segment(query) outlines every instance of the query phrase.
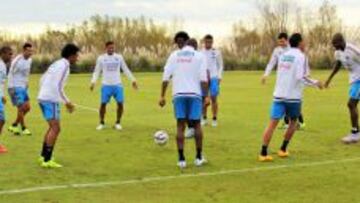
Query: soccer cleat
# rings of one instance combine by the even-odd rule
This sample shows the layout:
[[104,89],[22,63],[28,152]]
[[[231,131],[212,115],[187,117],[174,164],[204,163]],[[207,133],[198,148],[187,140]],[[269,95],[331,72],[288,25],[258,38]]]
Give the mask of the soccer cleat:
[[207,163],[207,160],[205,158],[201,158],[201,159],[196,158],[195,163],[194,162],[195,166],[200,167]]
[[22,135],[30,136],[33,134],[29,131],[31,130],[26,129],[22,131]]
[[213,120],[212,123],[212,127],[217,127],[218,126],[218,122],[215,120]]
[[17,127],[19,126],[10,126],[9,129],[9,131],[13,133],[15,135],[20,135],[22,131],[20,127],[21,126]]
[[258,159],[260,162],[272,162],[273,161],[273,157],[269,155],[264,156],[260,155]]
[[343,138],[342,137],[342,142],[346,144],[348,144],[357,143],[360,139],[360,133],[352,134],[352,133],[347,136]]
[[190,128],[186,131],[185,136],[185,138],[189,139],[194,137],[195,135],[195,129],[194,128]]
[[15,128],[17,128],[17,126],[12,126],[12,125],[8,127],[8,131],[12,133],[14,133]]
[[121,125],[119,124],[115,124],[114,128],[119,131],[121,131],[123,129]]
[[201,124],[202,126],[206,126],[208,123],[209,122],[205,119],[201,119]]
[[299,123],[298,129],[301,130],[305,130],[306,126],[306,124],[304,123]]
[[57,168],[61,168],[64,167],[60,164],[59,164],[52,160],[51,160],[47,162],[45,162],[43,161],[40,166],[44,168],[53,169]]
[[41,164],[44,162],[44,157],[40,156],[37,161],[40,165]]
[[0,154],[7,153],[8,151],[5,146],[4,146],[0,144]]
[[290,156],[290,153],[287,151],[279,150],[278,152],[278,156],[282,158],[286,158]]
[[99,131],[104,129],[105,127],[105,125],[104,124],[100,124],[96,127],[97,128],[95,129]]
[[179,161],[177,165],[180,169],[182,169],[186,168],[187,165],[185,160],[183,161]]

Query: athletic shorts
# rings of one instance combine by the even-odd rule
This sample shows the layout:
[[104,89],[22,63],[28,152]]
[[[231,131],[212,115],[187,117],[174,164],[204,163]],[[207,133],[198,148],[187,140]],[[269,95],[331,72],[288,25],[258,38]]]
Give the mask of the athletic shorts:
[[43,101],[40,101],[39,104],[40,107],[44,118],[46,121],[55,120],[60,120],[60,105],[59,103]]
[[11,98],[11,101],[14,106],[20,106],[29,101],[28,90],[26,88],[18,87],[14,87],[16,88],[9,89],[9,94]]
[[350,88],[349,93],[350,98],[356,100],[360,100],[360,80],[358,81],[357,81],[351,84]]
[[178,97],[175,97],[173,100],[174,110],[176,119],[180,120],[181,119],[192,120],[196,120],[196,121],[201,119],[202,111],[202,99],[199,97],[182,96]]
[[289,117],[291,119],[297,119],[301,114],[301,102],[292,102],[278,101],[274,101],[272,105],[271,112],[271,119],[278,120],[282,119],[285,116]]
[[117,103],[123,103],[124,101],[124,94],[123,87],[120,85],[103,85],[101,91],[101,103],[104,104],[108,104],[113,96],[114,100],[115,99]]
[[0,98],[0,121],[5,121],[6,120],[5,117],[4,105],[2,100]]

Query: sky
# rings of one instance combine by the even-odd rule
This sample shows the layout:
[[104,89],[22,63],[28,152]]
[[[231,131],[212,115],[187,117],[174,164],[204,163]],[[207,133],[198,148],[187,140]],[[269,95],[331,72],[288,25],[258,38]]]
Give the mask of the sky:
[[[37,34],[41,32],[48,26],[53,28],[64,29],[70,24],[78,24],[95,14],[124,17],[136,17],[143,16],[148,17],[159,23],[169,25],[176,20],[182,22],[183,29],[188,31],[194,35],[202,36],[203,34],[210,33],[219,36],[226,36],[230,34],[233,23],[240,20],[245,22],[253,20],[257,13],[256,6],[256,0],[129,0],[41,0],[33,0],[29,1],[19,0],[11,0],[1,5],[0,8],[1,17],[0,22],[0,30],[6,30],[18,34]],[[349,26],[356,26],[360,25],[360,0],[329,0],[338,6],[340,16],[345,24]],[[298,0],[295,2],[305,9],[310,9],[317,8],[324,0]]]

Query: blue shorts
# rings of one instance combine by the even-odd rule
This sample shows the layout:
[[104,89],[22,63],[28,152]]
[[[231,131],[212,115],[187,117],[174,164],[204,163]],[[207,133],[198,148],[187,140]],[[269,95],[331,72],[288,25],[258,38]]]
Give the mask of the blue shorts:
[[271,115],[271,119],[278,120],[282,119],[285,116],[289,117],[291,119],[297,119],[301,114],[301,102],[292,102],[278,101],[274,101],[272,105]]
[[12,104],[15,106],[20,106],[29,101],[28,90],[25,88],[20,87],[16,87],[14,88],[13,89],[13,94],[10,93],[11,89],[9,89],[9,94],[11,98]]
[[360,80],[358,81],[357,81],[351,84],[349,94],[350,98],[356,100],[360,100]]
[[0,99],[0,121],[5,121],[6,119],[5,118],[4,105],[2,101]]
[[60,107],[59,103],[43,101],[40,101],[39,104],[44,117],[46,121],[55,120],[60,120]]
[[174,110],[176,119],[196,120],[196,121],[201,119],[202,111],[202,99],[199,97],[180,96],[182,97],[175,97],[173,101],[174,106]]
[[212,78],[210,81],[209,85],[210,95],[212,97],[217,97],[219,94],[220,88],[219,83],[219,79],[217,78]]
[[124,94],[123,87],[120,85],[104,85],[101,90],[101,103],[104,104],[108,104],[113,96],[116,101],[118,103],[123,103],[124,101]]

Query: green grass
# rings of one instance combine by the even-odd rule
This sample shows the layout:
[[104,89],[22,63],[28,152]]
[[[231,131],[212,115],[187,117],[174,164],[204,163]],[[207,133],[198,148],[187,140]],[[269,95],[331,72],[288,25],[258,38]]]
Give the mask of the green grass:
[[[66,166],[61,170],[45,170],[39,167],[36,162],[46,127],[35,99],[37,93],[39,76],[32,76],[31,81],[32,111],[27,120],[34,135],[30,137],[15,137],[4,131],[1,139],[11,151],[7,155],[0,155],[0,191],[42,186],[113,181],[125,181],[147,177],[168,176],[206,172],[217,172],[221,170],[231,170],[301,164],[359,157],[360,145],[346,146],[340,143],[339,139],[349,131],[348,111],[346,107],[348,87],[347,75],[344,71],[336,78],[331,89],[321,92],[311,88],[306,90],[304,102],[304,113],[307,124],[307,130],[296,134],[290,146],[292,157],[286,160],[277,159],[272,163],[258,163],[256,159],[260,149],[262,132],[268,121],[274,78],[265,86],[260,85],[261,72],[227,72],[222,87],[219,127],[215,130],[209,127],[205,128],[205,153],[210,163],[201,169],[192,166],[194,154],[194,142],[190,139],[186,144],[186,153],[190,167],[181,173],[175,165],[177,157],[174,137],[175,127],[170,99],[165,109],[161,109],[157,106],[161,74],[137,74],[141,89],[138,93],[126,86],[126,111],[123,122],[124,132],[117,132],[109,128],[101,132],[94,131],[98,121],[97,114],[91,111],[79,109],[72,115],[62,112],[62,132],[55,153],[56,159]],[[64,202],[218,202],[360,202],[359,188],[360,178],[359,172],[360,162],[340,162],[335,164],[256,171],[215,176],[193,177],[153,182],[79,189],[65,189],[8,195],[0,195],[0,202],[49,202],[53,203]],[[99,91],[91,94],[88,89],[90,75],[71,75],[66,91],[74,103],[96,108],[99,100]],[[165,129],[172,135],[167,146],[161,147],[153,143],[152,134],[159,129]],[[272,152],[276,152],[281,143],[283,131],[278,130],[271,145]],[[115,116],[115,107],[113,103],[109,108],[107,119],[108,126],[114,123]],[[9,124],[14,118],[15,112],[13,107],[7,104],[6,109]],[[323,80],[328,76],[329,72],[314,72],[315,76]]]

